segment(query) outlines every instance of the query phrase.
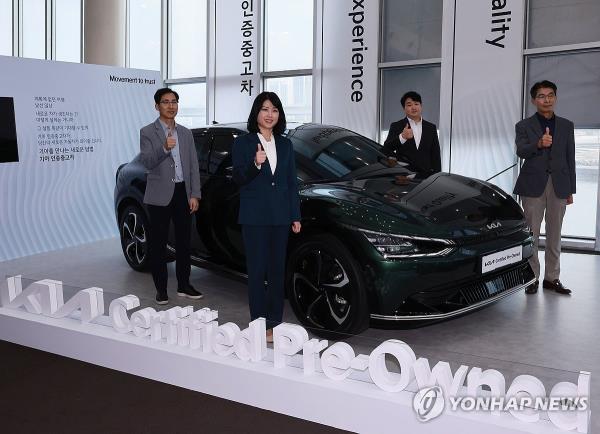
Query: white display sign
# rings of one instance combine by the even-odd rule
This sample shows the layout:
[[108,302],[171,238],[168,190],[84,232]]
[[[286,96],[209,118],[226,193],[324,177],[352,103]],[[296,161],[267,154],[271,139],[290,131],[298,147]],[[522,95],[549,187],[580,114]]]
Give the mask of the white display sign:
[[215,2],[216,14],[216,41],[215,52],[216,60],[215,83],[215,112],[213,120],[219,123],[236,122],[245,122],[248,118],[253,100],[260,91],[260,69],[258,51],[258,19],[260,0],[220,0]]
[[[581,372],[576,383],[558,382],[547,395],[542,381],[530,375],[517,376],[507,388],[505,375],[496,370],[462,365],[453,373],[448,362],[440,361],[432,369],[427,358],[417,357],[409,345],[399,340],[391,339],[380,344],[369,354],[356,354],[353,348],[345,342],[336,342],[329,346],[328,340],[310,339],[306,330],[299,325],[283,323],[273,328],[273,367],[280,376],[286,376],[293,356],[302,353],[302,369],[305,375],[318,376],[315,366],[318,362],[325,380],[345,381],[355,372],[365,372],[381,393],[408,393],[409,386],[416,383],[418,391],[412,399],[415,416],[423,422],[442,416],[444,411],[485,412],[490,418],[507,412],[522,422],[533,423],[540,422],[540,414],[545,413],[553,425],[563,430],[576,430],[581,433],[588,433],[591,412],[589,402],[591,373]],[[241,362],[262,362],[267,352],[265,321],[262,317],[253,321],[243,330],[233,323],[218,324],[218,312],[205,307],[196,311],[190,306],[158,311],[150,307],[133,311],[141,305],[137,296],[127,295],[111,301],[109,309],[110,322],[117,334],[127,334],[159,344],[175,346],[182,351],[192,351],[226,357],[236,357]],[[30,313],[55,318],[64,317],[81,309],[80,322],[89,322],[102,315],[102,288],[89,288],[81,291],[64,304],[62,282],[47,279],[34,282],[24,289],[21,275],[7,278],[7,286],[0,289],[0,302],[4,308],[25,310]],[[394,358],[400,367],[400,373],[389,371],[387,360]]]
[[519,246],[511,248],[502,251],[493,253],[482,257],[481,264],[482,275],[483,274],[508,265],[520,262],[522,259],[522,246]]
[[[451,172],[480,179],[487,180],[517,162],[514,140],[514,124],[521,119],[523,47],[523,25],[525,13],[525,0],[462,0],[456,3],[455,19],[454,72],[453,76]],[[514,182],[514,171],[511,169],[489,181],[508,192],[512,191]]]
[[325,0],[323,4],[323,49],[322,63],[322,123],[344,127],[375,140],[377,137],[378,79],[379,4],[379,0]]
[[[119,165],[130,161],[139,150],[139,129],[156,118],[153,96],[161,81],[158,72],[0,56],[0,69],[2,73],[0,84],[0,97],[13,99],[19,161],[0,163],[0,184],[2,188],[2,203],[0,207],[0,261],[67,247],[113,237],[118,234],[115,218],[113,197],[116,170]],[[14,120],[3,118],[0,122],[10,122]]]

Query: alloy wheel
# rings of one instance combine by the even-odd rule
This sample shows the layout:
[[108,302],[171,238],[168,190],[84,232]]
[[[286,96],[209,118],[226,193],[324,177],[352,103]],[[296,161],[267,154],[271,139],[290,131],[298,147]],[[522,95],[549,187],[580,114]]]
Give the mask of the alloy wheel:
[[123,250],[130,264],[135,267],[142,267],[145,262],[148,250],[146,233],[146,229],[141,217],[134,211],[128,211],[122,222],[121,235]]
[[292,281],[292,293],[305,321],[317,328],[332,330],[340,329],[353,310],[352,300],[353,284],[340,260],[330,253],[322,249],[314,248],[303,252],[297,259]]

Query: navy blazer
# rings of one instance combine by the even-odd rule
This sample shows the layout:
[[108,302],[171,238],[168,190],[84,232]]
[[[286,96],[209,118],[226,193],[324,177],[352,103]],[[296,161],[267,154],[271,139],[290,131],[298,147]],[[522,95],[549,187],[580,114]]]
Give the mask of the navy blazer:
[[288,225],[295,221],[300,221],[300,204],[295,163],[295,155],[291,141],[287,138],[274,134],[277,156],[277,165],[274,175],[267,159],[258,170],[254,163],[257,146],[260,142],[256,132],[237,137],[234,141],[232,150],[233,168],[233,179],[240,187],[240,206],[238,223],[249,225]]
[[563,199],[576,192],[575,150],[574,133],[574,124],[567,119],[555,116],[555,129],[551,148],[538,149],[537,144],[543,133],[541,125],[535,114],[519,122],[515,125],[517,155],[524,160],[513,193],[527,197],[540,197],[544,191],[550,175],[556,197]]

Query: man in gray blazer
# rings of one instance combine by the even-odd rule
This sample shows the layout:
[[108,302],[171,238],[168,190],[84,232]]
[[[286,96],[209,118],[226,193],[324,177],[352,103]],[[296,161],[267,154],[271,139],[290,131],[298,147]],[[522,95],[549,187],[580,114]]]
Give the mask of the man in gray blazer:
[[147,180],[144,201],[148,208],[150,221],[149,240],[149,256],[152,273],[157,292],[156,299],[157,304],[163,305],[168,303],[167,288],[168,275],[165,254],[170,221],[173,221],[175,232],[177,292],[179,296],[195,299],[202,298],[202,294],[193,288],[189,282],[190,270],[190,245],[192,214],[198,210],[201,193],[198,159],[191,130],[175,123],[175,118],[178,112],[179,95],[171,89],[161,88],[154,95],[156,109],[159,113],[159,118],[154,122],[142,128],[140,132],[140,158],[147,171]]
[[545,266],[543,288],[553,290],[561,294],[570,295],[571,290],[563,286],[559,279],[560,270],[561,230],[566,206],[573,203],[573,195],[576,191],[574,125],[571,121],[554,115],[554,107],[556,102],[557,88],[554,83],[544,80],[533,85],[530,91],[531,99],[538,112],[531,117],[516,123],[516,143],[517,155],[524,160],[513,192],[521,196],[525,217],[534,235],[534,255],[529,259],[537,280],[525,290],[527,294],[536,294],[539,284],[540,266],[538,256],[538,242],[542,221],[545,215],[546,223]]

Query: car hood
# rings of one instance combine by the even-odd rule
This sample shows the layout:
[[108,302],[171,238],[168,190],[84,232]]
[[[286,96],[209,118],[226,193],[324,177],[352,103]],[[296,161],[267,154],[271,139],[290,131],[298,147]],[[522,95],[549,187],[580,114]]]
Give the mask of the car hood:
[[524,222],[521,209],[511,196],[491,184],[475,179],[447,173],[438,173],[423,179],[399,179],[393,170],[381,170],[368,176],[345,181],[317,183],[308,186],[302,191],[303,196],[319,197],[336,203],[345,210],[338,217],[350,225],[388,233],[400,233],[450,239],[488,234],[492,232],[497,234],[523,226]]

